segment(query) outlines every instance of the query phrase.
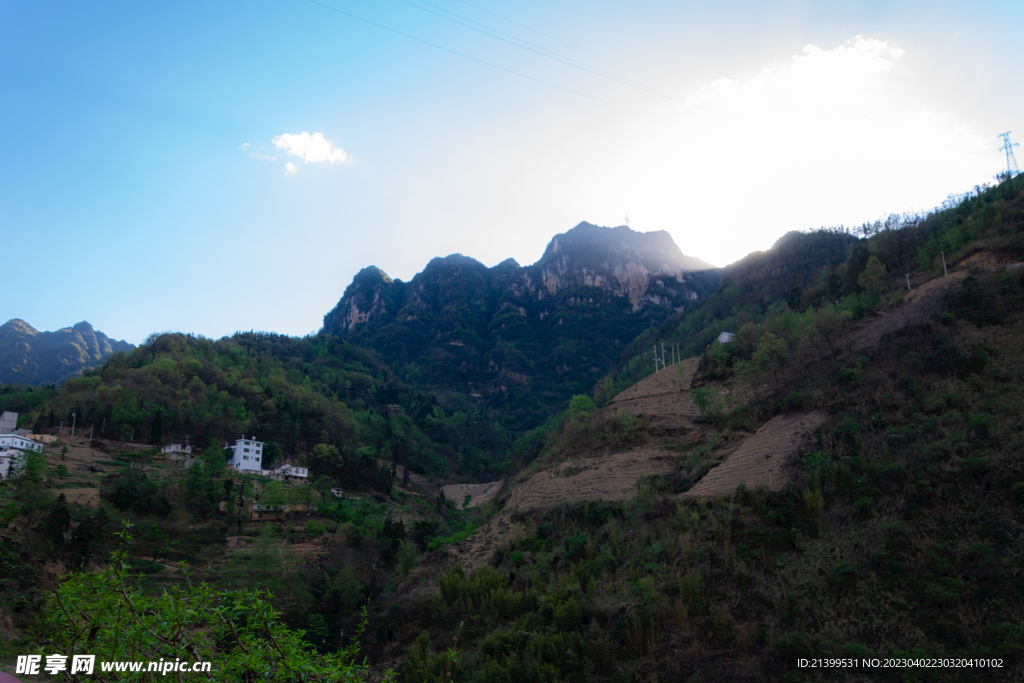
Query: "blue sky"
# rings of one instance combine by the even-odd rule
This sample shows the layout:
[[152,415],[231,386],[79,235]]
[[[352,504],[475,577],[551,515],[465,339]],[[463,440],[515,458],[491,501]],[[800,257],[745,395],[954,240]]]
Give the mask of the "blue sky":
[[[525,264],[537,261],[550,237],[584,220],[607,226],[629,221],[635,230],[668,230],[683,251],[721,266],[768,246],[788,230],[875,220],[890,212],[928,209],[1004,169],[998,133],[1024,140],[1024,90],[1019,87],[1024,4],[927,2],[545,2],[498,0],[259,1],[207,3],[43,2],[0,5],[0,123],[6,132],[0,178],[0,234],[6,259],[22,257],[26,269],[8,280],[0,318],[21,317],[43,331],[87,320],[111,336],[140,344],[151,332],[176,330],[217,337],[248,328],[302,335],[316,330],[360,267],[375,264],[394,277],[409,279],[433,257],[462,252],[491,266],[510,256]],[[460,21],[525,40],[558,59],[542,56],[442,18],[446,9]]]

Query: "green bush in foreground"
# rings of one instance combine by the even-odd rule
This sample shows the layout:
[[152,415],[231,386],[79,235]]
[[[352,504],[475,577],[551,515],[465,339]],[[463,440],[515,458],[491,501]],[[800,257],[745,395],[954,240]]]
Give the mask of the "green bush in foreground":
[[[210,661],[214,669],[206,676],[219,681],[363,681],[367,671],[365,661],[357,663],[358,639],[366,625],[366,612],[350,646],[336,653],[319,654],[303,638],[304,632],[292,630],[280,622],[278,613],[271,605],[269,592],[255,590],[217,591],[206,583],[194,584],[186,572],[186,582],[154,596],[142,593],[130,571],[128,554],[123,548],[114,552],[106,569],[94,574],[76,573],[68,576],[51,598],[40,641],[43,654],[59,653],[70,658],[76,654],[94,654],[97,661]],[[138,673],[116,672],[116,680],[150,680],[155,674],[145,671]],[[66,674],[69,681],[107,681],[97,667],[92,676]],[[119,535],[126,546],[131,540],[127,527]],[[390,671],[384,680],[391,681]]]

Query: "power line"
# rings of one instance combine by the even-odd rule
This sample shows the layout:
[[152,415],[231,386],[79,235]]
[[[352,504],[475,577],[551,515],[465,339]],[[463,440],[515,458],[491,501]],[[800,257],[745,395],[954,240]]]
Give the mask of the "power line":
[[609,58],[572,43],[565,41],[546,33],[542,32],[493,12],[473,4],[464,0],[454,0],[456,1],[519,27],[581,51],[607,61],[613,64],[627,68],[642,74],[653,77],[676,86],[682,87],[679,83],[637,68],[630,65]]
[[432,4],[423,0],[418,0],[422,4],[453,16],[446,16],[415,3],[410,0],[397,0],[420,10],[522,49],[612,81],[678,102],[684,101],[675,95],[647,87],[643,84],[633,80],[621,78],[609,72],[535,44]]
[[674,123],[679,123],[674,119],[636,109],[577,91],[491,63],[473,56],[445,47],[375,22],[315,0],[306,0],[310,3],[384,30],[484,65],[554,88],[582,97],[636,113]]

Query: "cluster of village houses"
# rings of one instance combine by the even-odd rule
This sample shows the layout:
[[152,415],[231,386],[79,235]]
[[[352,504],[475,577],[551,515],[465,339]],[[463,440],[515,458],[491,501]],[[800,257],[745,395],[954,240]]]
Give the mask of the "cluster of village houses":
[[[42,452],[44,444],[56,442],[56,437],[45,434],[31,434],[30,430],[17,428],[18,413],[6,411],[0,415],[0,480],[17,476],[24,465],[25,455],[28,451]],[[231,450],[231,456],[226,465],[237,472],[258,474],[272,479],[304,484],[308,479],[308,468],[294,465],[289,462],[268,468],[262,467],[264,443],[244,436],[233,445],[225,444],[225,448]],[[269,505],[251,501],[244,510],[239,510],[239,515],[249,520],[279,518],[282,513],[308,512],[307,506],[301,504]],[[190,466],[194,460],[191,445],[171,444],[161,448],[161,452],[176,460],[183,460],[186,467]],[[342,488],[333,488],[330,492],[336,497],[342,497]],[[222,502],[222,510],[227,509]]]
[[[264,443],[251,438],[247,438],[243,435],[233,446],[226,443],[224,448],[232,451],[231,457],[226,464],[228,468],[244,473],[254,473],[274,479],[285,481],[302,482],[308,479],[308,468],[296,466],[289,462],[270,468],[262,468],[262,460]],[[191,464],[192,445],[171,444],[162,448],[161,452],[172,458],[185,460],[187,465]]]
[[23,465],[25,453],[29,451],[41,452],[43,448],[43,443],[54,440],[48,435],[39,435],[31,434],[30,430],[17,428],[18,412],[4,411],[0,416],[0,479],[6,479],[16,475]]
[[[25,454],[30,451],[42,452],[44,444],[56,441],[56,437],[45,434],[32,434],[29,429],[17,429],[18,412],[4,411],[0,417],[0,479],[6,479],[16,475],[23,465]],[[303,482],[308,479],[308,468],[294,465],[289,462],[269,468],[262,468],[264,443],[244,436],[232,446],[225,444],[225,448],[231,448],[232,454],[227,466],[241,473],[253,473],[282,481]],[[171,444],[162,448],[161,452],[172,458],[186,460],[186,465],[191,464],[192,445]]]

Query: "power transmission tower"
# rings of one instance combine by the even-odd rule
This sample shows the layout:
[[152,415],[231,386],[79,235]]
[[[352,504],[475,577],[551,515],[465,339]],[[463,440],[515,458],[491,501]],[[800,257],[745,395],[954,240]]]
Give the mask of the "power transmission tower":
[[1016,143],[1011,143],[1009,140],[1009,136],[1012,131],[1008,131],[997,136],[1003,138],[1004,144],[1002,149],[1005,151],[1007,159],[1007,171],[1008,179],[1011,179],[1020,173],[1012,148],[1019,145]]

